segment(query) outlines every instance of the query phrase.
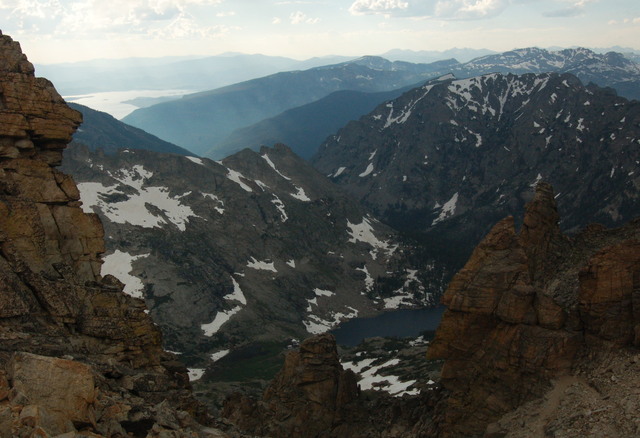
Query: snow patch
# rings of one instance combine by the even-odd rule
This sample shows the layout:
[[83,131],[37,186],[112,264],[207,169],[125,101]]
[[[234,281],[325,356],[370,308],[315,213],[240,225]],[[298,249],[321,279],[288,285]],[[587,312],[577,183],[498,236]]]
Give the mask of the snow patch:
[[264,270],[271,271],[277,273],[277,271],[274,265],[274,262],[259,261],[257,260],[253,257],[251,257],[251,260],[247,263],[247,267],[258,270]]
[[335,178],[342,174],[346,169],[346,167],[339,167],[337,171],[334,173],[332,177]]
[[217,313],[214,319],[211,323],[201,325],[201,329],[204,333],[204,335],[210,337],[217,333],[222,326],[231,319],[231,317],[238,313],[243,308],[240,306],[236,306],[229,310],[221,311]]
[[374,167],[373,163],[368,163],[368,165],[365,171],[358,175],[360,177],[365,177],[372,173],[374,169]]
[[285,210],[285,206],[284,204],[277,195],[273,194],[271,194],[275,197],[271,201],[275,206],[278,210],[281,216],[281,219],[283,223],[287,221],[288,217]]
[[202,159],[197,157],[190,156],[186,156],[185,158],[191,161],[196,164],[202,165],[203,166],[205,165]]
[[535,179],[529,186],[532,187],[536,187],[537,185],[542,179],[543,178],[541,174],[539,172]]
[[297,191],[296,193],[289,195],[294,198],[304,202],[310,202],[311,200],[306,194],[303,188],[295,186],[294,186]]
[[229,354],[230,350],[226,349],[228,350],[222,350],[211,354],[210,357],[213,362],[215,362],[221,359],[227,355]]
[[218,206],[214,207],[214,208],[219,214],[223,214],[224,212],[224,202],[217,197],[216,195],[207,193],[201,193],[203,197],[212,199],[214,201],[218,203]]
[[342,362],[343,367],[352,371],[360,376],[358,383],[362,390],[373,390],[384,391],[395,397],[400,397],[406,394],[417,395],[419,390],[415,390],[409,391],[408,388],[417,382],[415,380],[401,381],[398,376],[379,374],[383,370],[401,363],[399,359],[395,358],[387,361],[379,365],[372,365],[376,359],[365,359],[359,362]]
[[232,169],[228,169],[227,178],[236,183],[244,190],[248,192],[253,192],[252,188],[246,184],[240,179],[244,179],[248,181],[249,180],[245,177],[239,172]]
[[371,276],[368,270],[366,265],[365,265],[361,268],[357,268],[354,270],[363,272],[365,275],[364,284],[365,282],[365,288],[366,292],[371,292],[373,289],[374,284],[374,280]]
[[355,318],[358,316],[358,310],[348,306],[345,308],[351,311],[347,313],[337,312],[332,312],[328,315],[330,319],[324,319],[316,315],[308,315],[308,319],[303,322],[307,331],[312,334],[319,334],[327,332],[335,327],[345,320]]
[[456,192],[442,207],[441,211],[438,217],[432,221],[432,226],[449,218],[453,216],[455,212],[457,204],[458,198],[458,192]]
[[318,297],[320,296],[324,296],[329,297],[335,295],[335,293],[331,291],[319,289],[320,288],[316,288],[315,287],[314,292]]
[[262,155],[262,157],[275,172],[280,176],[286,180],[290,181],[292,180],[288,177],[284,175],[277,169],[275,165],[270,159],[266,153]]
[[[82,209],[86,212],[94,212],[94,207],[98,207],[111,222],[122,224],[126,223],[147,228],[159,227],[168,221],[176,226],[183,232],[186,228],[186,223],[190,217],[198,217],[190,207],[181,203],[181,198],[190,195],[190,191],[182,195],[173,197],[169,195],[169,189],[165,187],[142,187],[154,175],[139,164],[130,169],[122,169],[116,173],[109,173],[109,175],[120,183],[110,186],[106,186],[98,182],[87,182],[77,184],[83,202]],[[158,216],[150,211],[147,205],[153,206],[162,212],[163,216]],[[128,186],[135,193],[126,193],[117,188],[121,185]],[[108,201],[116,195],[117,201]]]
[[194,381],[198,380],[204,375],[205,369],[201,368],[188,368],[188,373],[189,381]]
[[423,292],[425,288],[417,276],[417,270],[406,269],[406,278],[402,287],[397,290],[395,290],[392,297],[383,299],[385,309],[397,309],[403,306],[413,306],[415,303],[413,293],[408,289],[411,283],[417,283],[419,291]]
[[236,301],[246,306],[247,301],[238,283],[232,276],[231,280],[233,284],[234,288],[233,292],[224,296],[223,299],[230,301]]
[[143,298],[144,283],[139,278],[131,275],[133,261],[149,256],[151,254],[143,254],[134,256],[116,249],[112,254],[103,257],[103,263],[101,271],[102,276],[111,274],[125,284],[124,288],[124,292],[129,295],[136,298]]
[[350,243],[364,242],[370,245],[375,249],[383,251],[390,255],[394,252],[397,246],[392,246],[386,241],[381,240],[376,237],[372,226],[367,218],[363,218],[361,224],[354,224],[347,220],[347,226],[349,229],[349,233],[351,237],[349,240]]

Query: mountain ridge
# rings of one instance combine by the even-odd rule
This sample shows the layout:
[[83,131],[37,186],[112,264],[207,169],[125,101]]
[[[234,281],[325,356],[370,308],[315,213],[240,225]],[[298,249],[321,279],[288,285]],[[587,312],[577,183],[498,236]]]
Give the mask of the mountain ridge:
[[83,125],[74,133],[73,141],[83,143],[93,150],[101,149],[106,153],[113,153],[120,149],[144,149],[158,152],[173,153],[183,155],[194,155],[185,149],[160,139],[139,129],[119,121],[110,115],[76,103],[68,103],[69,106],[83,114]]
[[382,91],[403,87],[427,78],[433,68],[442,68],[441,64],[434,66],[425,65],[395,70],[374,70],[362,64],[383,58],[368,57],[363,60],[332,65],[301,71],[285,72],[187,96],[180,99],[136,110],[122,120],[160,137],[182,146],[200,155],[215,156],[215,145],[229,135],[233,130],[276,115],[288,109],[315,101],[339,90]]
[[[404,231],[420,234],[430,242],[445,253],[462,248],[470,241],[477,241],[487,230],[488,225],[523,208],[529,188],[539,179],[550,180],[558,189],[564,229],[583,226],[582,217],[609,225],[619,224],[638,211],[637,184],[637,143],[640,139],[638,124],[638,102],[618,97],[613,91],[594,86],[584,87],[574,75],[553,73],[516,75],[491,74],[468,79],[451,79],[437,83],[429,83],[379,107],[356,122],[351,122],[322,145],[312,164],[361,200],[386,222]],[[616,184],[621,190],[610,192],[611,184]],[[454,246],[445,244],[447,239],[460,243]]]

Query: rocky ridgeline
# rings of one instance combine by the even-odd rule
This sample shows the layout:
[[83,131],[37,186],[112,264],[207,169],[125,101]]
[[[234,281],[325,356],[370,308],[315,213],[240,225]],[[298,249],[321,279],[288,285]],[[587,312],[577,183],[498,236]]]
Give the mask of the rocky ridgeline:
[[[528,204],[522,228],[517,234],[512,216],[500,221],[477,247],[465,266],[452,280],[443,300],[448,307],[427,357],[446,359],[442,371],[442,384],[450,393],[438,408],[436,417],[443,436],[480,436],[487,431],[488,436],[515,436],[526,425],[534,429],[554,430],[557,436],[570,436],[578,430],[598,436],[598,431],[615,431],[612,436],[632,436],[637,427],[625,418],[626,411],[635,409],[640,401],[634,393],[616,391],[601,382],[603,362],[617,363],[617,370],[639,369],[635,362],[626,359],[636,357],[640,324],[637,302],[640,274],[640,224],[637,220],[620,229],[609,230],[594,224],[571,239],[560,232],[553,191],[548,184],[539,183],[533,201]],[[558,399],[569,400],[564,391],[576,382],[572,404],[588,404],[587,396],[592,397],[604,412],[614,406],[623,413],[602,418],[602,423],[589,425],[590,415],[583,412],[564,423],[555,410],[569,416],[567,407],[560,412]],[[504,414],[545,394],[547,402],[537,402],[537,419],[531,410],[525,422],[524,414],[512,414],[512,420],[500,419]],[[616,405],[622,399],[626,400],[623,407]],[[592,388],[595,395],[589,393],[584,388]]]
[[640,171],[640,104],[618,96],[610,89],[584,85],[574,75],[551,73],[515,75],[495,73],[461,80],[446,76],[409,91],[399,98],[381,105],[370,114],[348,124],[322,146],[313,161],[315,166],[371,208],[382,220],[398,229],[420,235],[427,250],[439,260],[450,260],[454,272],[461,267],[479,241],[496,222],[507,215],[520,216],[536,182],[544,179],[556,188],[562,229],[574,232],[594,221],[610,226],[618,226],[640,214]]
[[206,419],[198,403],[192,398],[185,370],[172,355],[162,350],[160,332],[148,316],[143,301],[122,294],[123,285],[113,277],[100,275],[101,255],[104,251],[103,228],[96,214],[84,214],[80,206],[78,189],[71,178],[54,168],[62,161],[62,152],[81,121],[81,115],[67,106],[49,81],[34,76],[34,69],[11,37],[0,35],[0,436],[15,437],[77,436],[80,430],[84,436],[218,436],[212,428],[208,433],[193,418]]

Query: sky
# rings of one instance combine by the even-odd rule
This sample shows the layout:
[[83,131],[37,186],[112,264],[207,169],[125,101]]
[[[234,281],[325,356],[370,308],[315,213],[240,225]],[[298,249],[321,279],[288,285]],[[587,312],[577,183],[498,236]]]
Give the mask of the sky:
[[199,56],[235,52],[284,56],[302,60],[316,56],[335,55],[357,56],[381,54],[392,49],[419,50],[444,50],[456,47],[501,51],[534,46],[543,48],[582,46],[592,48],[619,46],[640,50],[640,0],[300,0],[296,1],[274,0],[0,0],[0,30],[19,42],[32,63],[46,64],[104,58],[148,57],[195,55]]

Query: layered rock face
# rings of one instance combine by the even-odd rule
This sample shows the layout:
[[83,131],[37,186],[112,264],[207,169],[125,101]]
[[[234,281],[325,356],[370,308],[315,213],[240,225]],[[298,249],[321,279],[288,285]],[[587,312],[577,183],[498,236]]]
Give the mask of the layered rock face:
[[[597,376],[587,358],[607,350],[614,357],[620,356],[618,349],[637,345],[637,330],[640,322],[637,296],[640,283],[640,224],[636,221],[620,229],[606,230],[600,226],[592,226],[570,239],[560,233],[553,191],[549,184],[539,183],[533,201],[528,204],[521,231],[516,233],[513,218],[509,217],[499,222],[474,251],[464,268],[454,277],[443,299],[448,308],[428,353],[429,358],[443,358],[442,384],[449,392],[448,398],[438,407],[441,436],[481,436],[488,425],[527,401],[543,395],[560,376],[575,375],[578,368],[584,368],[587,376]],[[505,436],[508,432],[497,423],[490,426],[491,436]]]
[[46,436],[83,431],[99,436],[153,435],[164,430],[201,430],[191,417],[201,409],[191,396],[183,367],[162,350],[160,333],[148,316],[143,302],[122,294],[123,285],[112,276],[100,276],[100,255],[104,251],[103,228],[96,215],[83,213],[77,188],[72,179],[53,168],[61,162],[63,150],[81,121],[80,113],[68,108],[49,81],[34,76],[34,70],[17,43],[0,34],[0,426],[0,436]]

